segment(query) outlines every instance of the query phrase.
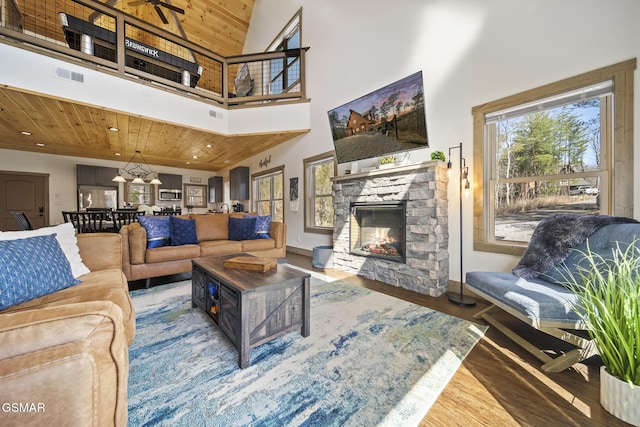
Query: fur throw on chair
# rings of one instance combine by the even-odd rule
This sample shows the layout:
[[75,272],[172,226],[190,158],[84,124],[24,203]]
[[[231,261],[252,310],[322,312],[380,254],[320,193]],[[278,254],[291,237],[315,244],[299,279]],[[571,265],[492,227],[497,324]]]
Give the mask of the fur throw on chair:
[[603,226],[620,223],[637,223],[636,219],[604,215],[555,214],[544,219],[538,224],[533,233],[529,244],[521,259],[512,271],[514,275],[527,279],[535,278],[561,263],[568,255],[570,250],[580,245],[593,233]]

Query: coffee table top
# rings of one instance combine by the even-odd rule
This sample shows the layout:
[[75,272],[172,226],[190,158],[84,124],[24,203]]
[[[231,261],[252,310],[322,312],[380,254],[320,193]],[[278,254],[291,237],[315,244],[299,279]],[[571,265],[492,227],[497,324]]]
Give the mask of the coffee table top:
[[300,280],[301,278],[310,277],[310,274],[280,264],[274,269],[265,272],[224,267],[223,262],[227,259],[246,254],[234,254],[232,255],[200,258],[193,260],[193,263],[199,266],[206,271],[241,292],[254,290],[265,286],[283,283],[292,280]]

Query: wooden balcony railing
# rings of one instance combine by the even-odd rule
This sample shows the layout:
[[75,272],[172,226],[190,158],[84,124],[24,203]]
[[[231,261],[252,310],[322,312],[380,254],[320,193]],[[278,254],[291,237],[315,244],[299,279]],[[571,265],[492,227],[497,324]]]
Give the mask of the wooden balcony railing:
[[305,100],[304,58],[307,48],[225,57],[106,5],[92,0],[73,0],[57,3],[55,10],[39,7],[43,0],[0,0],[4,6],[0,14],[0,35],[54,52],[69,57],[77,58],[98,69],[106,68],[118,74],[147,80],[210,100],[224,107],[288,100]]

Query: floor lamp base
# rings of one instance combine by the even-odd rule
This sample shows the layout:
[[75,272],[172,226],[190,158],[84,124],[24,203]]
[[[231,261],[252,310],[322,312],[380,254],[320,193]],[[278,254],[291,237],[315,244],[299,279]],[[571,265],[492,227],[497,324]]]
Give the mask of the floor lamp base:
[[449,302],[458,305],[462,307],[468,307],[475,306],[477,301],[473,298],[465,296],[464,295],[460,293],[455,293],[457,294],[449,294],[448,296]]

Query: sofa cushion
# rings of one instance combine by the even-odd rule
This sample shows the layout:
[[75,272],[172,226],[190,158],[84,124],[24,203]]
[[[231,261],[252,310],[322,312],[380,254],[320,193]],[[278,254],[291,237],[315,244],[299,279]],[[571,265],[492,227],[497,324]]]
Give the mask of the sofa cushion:
[[71,223],[66,223],[53,226],[40,228],[35,230],[0,232],[0,241],[20,239],[37,236],[56,234],[56,238],[59,244],[70,264],[74,278],[78,278],[82,275],[89,273],[89,269],[85,265],[79,253],[75,229]]
[[171,235],[170,228],[170,216],[146,216],[138,216],[139,223],[145,228],[147,237],[147,248],[156,248],[166,246],[170,244],[170,239]]
[[275,239],[257,238],[259,239],[248,240],[242,241],[242,252],[253,251],[257,251],[261,250],[274,249],[275,247]]
[[218,256],[241,253],[243,249],[242,242],[238,241],[222,240],[213,240],[211,241],[199,242],[200,250],[200,257]]
[[179,246],[189,244],[198,244],[198,238],[196,234],[196,227],[195,220],[191,219],[184,219],[172,216],[170,216],[170,224],[171,246]]
[[73,277],[70,264],[60,246],[55,235],[45,235],[21,239],[0,241],[0,310],[64,289],[76,285],[81,282]]
[[206,214],[204,215],[198,215],[194,216],[196,223],[196,232],[199,242],[214,240],[228,240],[229,236],[229,216],[226,214]]
[[635,241],[636,247],[640,248],[640,241],[635,239],[640,239],[640,224],[610,224],[599,229],[589,236],[587,240],[575,248],[570,250],[568,256],[562,263],[539,276],[541,278],[555,284],[566,285],[568,278],[573,277],[578,285],[583,285],[580,275],[580,270],[589,270],[591,264],[584,257],[589,251],[596,256],[596,262],[601,258],[603,260],[612,260],[613,254],[619,243],[621,251],[625,251],[629,244]]
[[229,240],[239,241],[255,239],[255,235],[256,217],[249,217],[237,218],[229,217]]
[[565,287],[550,283],[537,278],[533,279],[525,279],[508,272],[468,272],[466,276],[466,284],[472,290],[485,294],[494,299],[525,315],[536,325],[543,321],[548,322],[567,323],[567,326],[581,323],[580,316],[573,310],[577,303],[577,296]]
[[146,263],[150,264],[162,262],[196,258],[200,256],[200,248],[198,245],[190,244],[191,245],[173,246],[168,246],[157,248],[147,249],[146,254]]

